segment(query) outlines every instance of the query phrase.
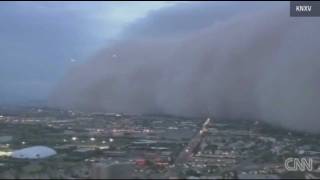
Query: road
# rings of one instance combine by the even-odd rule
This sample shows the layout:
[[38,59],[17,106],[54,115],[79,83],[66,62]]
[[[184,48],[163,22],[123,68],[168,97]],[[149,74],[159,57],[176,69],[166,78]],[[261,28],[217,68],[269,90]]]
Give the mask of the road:
[[204,123],[202,126],[202,127],[198,132],[190,141],[186,147],[181,151],[175,161],[174,166],[175,167],[169,168],[169,169],[166,175],[166,177],[173,178],[178,178],[178,174],[177,174],[185,163],[192,157],[193,153],[195,153],[196,149],[200,146],[204,138],[207,134],[206,132],[210,123],[211,119],[209,117]]

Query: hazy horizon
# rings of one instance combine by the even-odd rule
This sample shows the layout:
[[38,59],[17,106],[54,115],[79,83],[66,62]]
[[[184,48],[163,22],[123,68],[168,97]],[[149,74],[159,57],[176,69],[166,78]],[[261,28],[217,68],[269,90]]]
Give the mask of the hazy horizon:
[[131,113],[158,113],[189,116],[214,116],[218,118],[263,120],[284,127],[304,131],[317,132],[320,125],[318,109],[320,102],[318,94],[319,86],[316,79],[320,63],[317,59],[319,54],[316,44],[320,39],[314,35],[320,26],[317,18],[304,19],[289,17],[289,2],[172,2],[153,2],[132,4],[128,2],[121,4],[115,2],[73,3],[4,3],[2,17],[8,25],[0,35],[7,38],[2,60],[4,64],[0,81],[4,88],[0,90],[2,102],[18,103],[39,100],[46,101],[49,96],[49,106],[94,111],[98,110]]

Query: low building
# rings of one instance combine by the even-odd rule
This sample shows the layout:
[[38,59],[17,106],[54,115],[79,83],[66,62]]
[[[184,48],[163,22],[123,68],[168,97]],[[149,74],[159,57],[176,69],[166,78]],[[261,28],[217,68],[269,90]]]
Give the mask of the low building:
[[15,158],[28,159],[36,159],[49,157],[57,154],[55,150],[45,146],[34,146],[32,147],[25,148],[18,150],[16,150],[12,152],[11,157]]

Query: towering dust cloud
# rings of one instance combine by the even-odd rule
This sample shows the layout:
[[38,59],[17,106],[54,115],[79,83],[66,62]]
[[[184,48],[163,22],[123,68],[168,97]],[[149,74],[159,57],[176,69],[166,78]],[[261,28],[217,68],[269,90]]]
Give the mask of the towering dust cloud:
[[[303,131],[316,132],[320,127],[320,58],[320,36],[318,35],[320,27],[320,18],[289,18],[289,7],[281,5],[281,8],[274,7],[259,11],[251,12],[239,12],[235,15],[224,17],[222,21],[217,20],[219,15],[209,13],[207,22],[187,31],[183,26],[175,27],[177,31],[171,34],[167,27],[140,28],[141,33],[130,34],[122,40],[107,48],[102,50],[88,62],[71,70],[52,95],[50,105],[84,110],[101,111],[110,111],[130,113],[163,113],[188,116],[205,116],[212,115],[218,118],[245,119],[253,119],[267,121],[284,127]],[[161,9],[159,13],[155,12],[154,16],[159,16],[162,21],[176,18],[177,14],[166,15],[166,11]],[[180,20],[193,24],[194,18],[183,18],[187,13],[182,13]],[[192,13],[200,12],[199,7],[207,6],[204,4],[194,9],[190,8],[187,12]],[[157,34],[153,35],[148,29],[157,29],[161,35]],[[149,24],[138,23],[131,28],[138,31],[137,25],[146,26]],[[153,16],[144,18],[146,22]],[[155,22],[149,26],[158,26]],[[167,29],[161,34],[161,28]],[[210,22],[211,17],[216,18]],[[131,32],[129,26],[127,32]]]

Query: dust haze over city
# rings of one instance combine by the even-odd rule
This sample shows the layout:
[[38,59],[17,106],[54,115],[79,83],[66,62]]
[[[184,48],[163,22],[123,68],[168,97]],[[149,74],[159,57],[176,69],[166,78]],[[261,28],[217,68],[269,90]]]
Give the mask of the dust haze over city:
[[318,30],[320,24],[318,19],[305,20],[290,18],[287,3],[238,3],[231,4],[238,12],[221,11],[226,5],[219,5],[203,3],[191,3],[167,8],[154,12],[127,28],[128,37],[110,47],[101,50],[97,56],[68,73],[56,92],[53,96],[53,104],[64,107],[78,108],[88,110],[100,110],[131,113],[161,113],[188,116],[207,116],[212,115],[218,118],[247,119],[263,120],[281,125],[289,128],[317,132],[320,126],[319,116],[318,75],[319,67],[317,43],[320,39],[314,35]]
[[[5,130],[0,135],[0,178],[132,178],[208,178],[212,179],[229,178],[256,178],[260,179],[295,178],[320,178],[319,140],[320,116],[320,87],[318,79],[320,75],[319,46],[320,38],[317,34],[320,28],[320,17],[291,17],[289,2],[159,2],[2,2],[0,9],[0,19],[5,25],[0,35],[5,40],[0,45],[4,47],[0,56],[2,63],[0,82],[3,86],[0,91],[0,118],[3,128],[17,126],[22,132]],[[313,160],[313,166],[306,171],[288,170],[287,163],[290,158]],[[19,159],[36,159],[36,163],[24,164]],[[59,168],[48,172],[45,167],[53,167],[56,162]],[[122,174],[117,171],[119,165],[128,171]],[[45,142],[40,136],[48,136],[49,140]],[[29,141],[26,136],[35,137]],[[60,172],[61,167],[66,170]]]

